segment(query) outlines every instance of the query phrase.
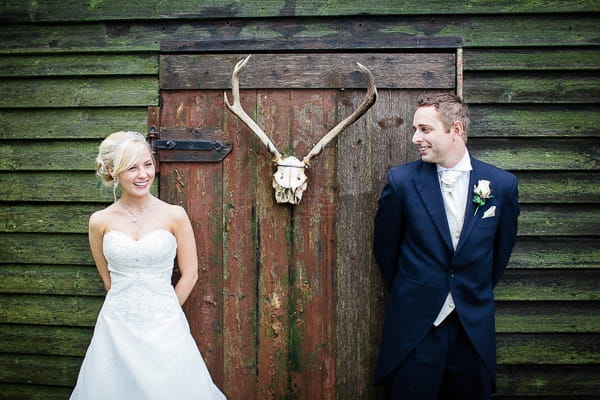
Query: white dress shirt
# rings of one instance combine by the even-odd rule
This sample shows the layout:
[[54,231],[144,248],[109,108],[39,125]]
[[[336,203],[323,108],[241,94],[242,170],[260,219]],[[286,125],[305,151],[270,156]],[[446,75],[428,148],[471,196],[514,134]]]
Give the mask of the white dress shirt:
[[[447,170],[452,171],[456,179],[452,189],[451,197],[455,204],[449,204],[449,199],[444,193],[444,204],[451,236],[453,247],[457,248],[463,225],[465,212],[469,195],[469,184],[470,172],[472,168],[468,151],[465,150],[465,154],[456,166],[449,168],[444,168],[437,164],[438,177],[442,192],[447,190],[442,182],[442,176]],[[434,322],[434,326],[439,326],[455,308],[454,300],[450,291],[437,317]]]

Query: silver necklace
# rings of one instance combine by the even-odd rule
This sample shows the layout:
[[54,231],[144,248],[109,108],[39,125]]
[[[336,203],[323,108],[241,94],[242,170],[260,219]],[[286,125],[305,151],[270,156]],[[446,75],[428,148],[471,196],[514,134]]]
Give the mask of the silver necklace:
[[[130,210],[121,202],[120,203],[120,204],[127,213],[132,217],[132,221],[133,223],[137,223],[138,218],[138,214]],[[151,199],[145,204],[145,205],[141,207],[139,212],[140,214],[150,205]]]

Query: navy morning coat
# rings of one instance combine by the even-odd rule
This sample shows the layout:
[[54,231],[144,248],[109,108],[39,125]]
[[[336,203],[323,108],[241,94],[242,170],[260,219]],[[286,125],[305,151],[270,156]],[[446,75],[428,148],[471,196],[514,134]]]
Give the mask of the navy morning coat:
[[[389,293],[375,381],[380,383],[401,363],[430,330],[449,292],[453,295],[459,319],[475,348],[484,362],[495,385],[496,367],[495,310],[493,290],[504,271],[515,243],[519,211],[517,179],[513,174],[477,160],[471,157],[470,187],[463,228],[457,249],[453,249],[435,164],[417,161],[391,168],[387,175],[387,182],[379,199],[374,230],[374,254]],[[476,211],[476,206],[472,201],[472,190],[479,180],[489,180],[493,197]],[[487,209],[496,206],[494,217],[482,218]]]

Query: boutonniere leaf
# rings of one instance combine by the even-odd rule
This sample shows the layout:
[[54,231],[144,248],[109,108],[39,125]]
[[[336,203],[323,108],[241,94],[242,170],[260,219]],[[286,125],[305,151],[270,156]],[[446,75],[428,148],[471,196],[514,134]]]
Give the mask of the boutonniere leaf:
[[492,191],[490,185],[490,181],[486,180],[479,180],[477,185],[474,188],[474,194],[472,200],[477,206],[474,215],[476,215],[479,208],[485,205],[488,199],[489,199],[495,196],[491,195]]

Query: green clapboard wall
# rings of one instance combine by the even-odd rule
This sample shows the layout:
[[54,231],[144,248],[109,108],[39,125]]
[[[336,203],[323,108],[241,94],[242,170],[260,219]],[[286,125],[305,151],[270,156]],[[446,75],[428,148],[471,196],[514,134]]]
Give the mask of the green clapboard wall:
[[[188,40],[301,40],[327,39],[327,43],[380,42],[382,51],[393,49],[395,40],[458,38],[464,47],[464,97],[471,106],[473,123],[469,147],[476,157],[517,173],[520,180],[521,215],[518,241],[507,272],[497,290],[498,369],[498,398],[556,399],[595,398],[600,392],[600,113],[600,1],[467,0],[463,1],[429,0],[328,1],[240,0],[111,0],[103,1],[53,0],[39,1],[3,0],[0,7],[0,399],[67,399],[73,386],[104,294],[89,252],[86,235],[88,214],[110,202],[113,194],[101,189],[92,169],[98,142],[108,133],[122,129],[146,131],[147,107],[159,105],[158,65],[160,42]],[[361,388],[364,398],[376,398],[377,391]],[[337,398],[350,398],[351,389],[339,389]]]

